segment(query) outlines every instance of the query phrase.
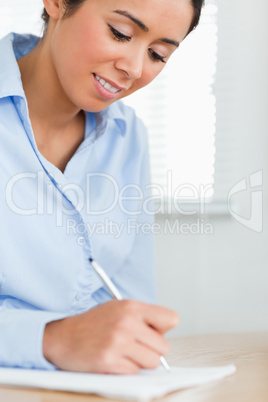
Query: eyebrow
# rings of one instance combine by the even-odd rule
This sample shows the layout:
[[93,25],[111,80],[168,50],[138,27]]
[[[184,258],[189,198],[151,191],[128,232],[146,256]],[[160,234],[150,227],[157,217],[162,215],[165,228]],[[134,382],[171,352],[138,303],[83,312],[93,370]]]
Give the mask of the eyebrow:
[[171,44],[177,47],[179,47],[180,43],[181,42],[176,41],[166,38],[161,38],[160,41],[162,41],[166,43]]
[[145,32],[148,32],[149,30],[149,29],[144,23],[133,16],[128,12],[124,10],[114,10],[114,13],[116,13],[124,16],[128,18],[132,21],[137,25],[139,26],[139,28]]
[[[139,28],[145,32],[148,32],[149,30],[149,29],[143,22],[136,18],[128,12],[124,10],[114,10],[113,12],[126,17],[135,23]],[[174,45],[175,47],[179,47],[180,43],[177,41],[166,38],[161,38],[160,41],[165,42],[165,43]]]

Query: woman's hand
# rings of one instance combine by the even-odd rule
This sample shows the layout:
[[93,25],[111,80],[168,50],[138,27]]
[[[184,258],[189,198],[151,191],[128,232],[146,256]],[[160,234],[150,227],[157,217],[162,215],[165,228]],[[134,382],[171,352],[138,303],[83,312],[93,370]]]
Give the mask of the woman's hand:
[[46,325],[43,342],[43,352],[46,359],[60,369],[72,371],[117,374],[137,374],[141,368],[156,368],[160,363],[159,357],[166,354],[169,349],[168,343],[163,336],[165,332],[178,324],[179,318],[175,312],[166,308],[130,300],[114,300],[98,306],[82,314],[51,322]]

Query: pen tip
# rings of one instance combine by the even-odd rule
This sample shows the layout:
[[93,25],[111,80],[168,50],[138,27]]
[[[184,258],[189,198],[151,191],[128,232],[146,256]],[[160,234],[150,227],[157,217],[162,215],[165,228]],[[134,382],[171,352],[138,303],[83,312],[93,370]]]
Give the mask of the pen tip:
[[90,263],[94,262],[93,261],[93,258],[89,258]]

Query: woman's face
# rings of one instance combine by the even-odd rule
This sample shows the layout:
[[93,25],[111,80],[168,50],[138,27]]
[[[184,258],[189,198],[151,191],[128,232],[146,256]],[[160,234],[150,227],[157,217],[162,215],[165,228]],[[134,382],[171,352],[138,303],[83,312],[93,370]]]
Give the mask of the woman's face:
[[[114,101],[127,96],[150,83],[161,71],[170,57],[187,33],[193,17],[193,8],[190,0],[86,0],[71,17],[64,19],[56,19],[50,41],[52,61],[61,90],[71,103],[80,109],[95,112],[102,110]],[[61,16],[64,10],[60,10]]]

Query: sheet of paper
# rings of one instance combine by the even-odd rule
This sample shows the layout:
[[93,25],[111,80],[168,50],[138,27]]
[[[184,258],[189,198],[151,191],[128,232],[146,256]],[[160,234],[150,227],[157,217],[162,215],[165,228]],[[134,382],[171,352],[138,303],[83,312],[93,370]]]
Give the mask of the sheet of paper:
[[0,368],[0,384],[23,387],[30,387],[54,390],[70,391],[75,392],[96,394],[107,397],[128,400],[148,401],[154,398],[159,398],[170,392],[207,383],[212,381],[221,379],[234,373],[236,369],[234,365],[228,365],[228,366],[204,368],[186,368],[172,367],[170,372],[166,372],[164,368],[160,367],[155,370],[143,370],[137,375],[106,375],[77,373],[60,371],[50,371]]

